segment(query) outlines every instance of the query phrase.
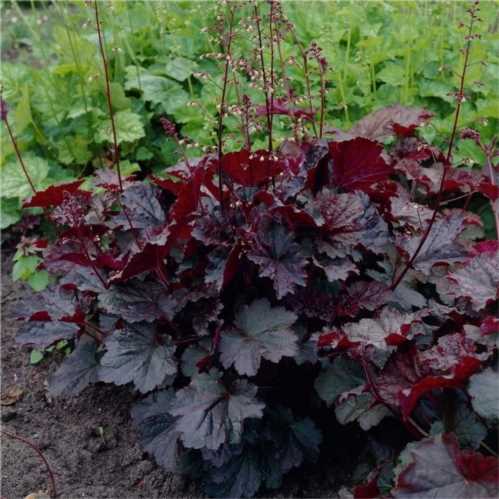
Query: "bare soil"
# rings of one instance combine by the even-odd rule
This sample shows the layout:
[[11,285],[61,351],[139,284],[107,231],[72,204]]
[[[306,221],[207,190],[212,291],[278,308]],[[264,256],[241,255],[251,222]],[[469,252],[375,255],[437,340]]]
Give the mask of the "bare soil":
[[[11,257],[4,255],[2,269],[2,314],[1,345],[2,395],[11,387],[22,388],[23,396],[13,404],[1,407],[2,429],[30,441],[43,452],[54,474],[58,496],[62,498],[118,498],[122,499],[151,498],[202,497],[197,484],[184,477],[164,472],[141,450],[128,413],[135,396],[127,388],[100,384],[88,388],[80,395],[72,399],[51,399],[46,392],[46,379],[58,365],[57,355],[44,359],[40,364],[31,365],[29,361],[29,348],[22,348],[14,342],[18,324],[12,317],[13,306],[30,299],[31,292],[18,283],[11,282]],[[49,477],[43,462],[33,449],[26,444],[2,434],[1,447],[2,451],[1,482],[1,499],[23,498],[32,493],[41,492],[50,493]],[[334,497],[339,484],[331,481],[335,473],[331,470],[318,476],[311,472],[293,473],[287,479],[282,490],[273,493],[271,497]]]

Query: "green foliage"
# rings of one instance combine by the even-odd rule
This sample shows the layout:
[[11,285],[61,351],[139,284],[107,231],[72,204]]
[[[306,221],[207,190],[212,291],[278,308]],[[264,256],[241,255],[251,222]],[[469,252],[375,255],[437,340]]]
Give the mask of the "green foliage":
[[[370,2],[336,1],[320,2],[283,1],[283,13],[292,22],[294,36],[286,32],[275,54],[276,82],[287,81],[295,95],[306,95],[306,78],[297,40],[305,50],[316,41],[328,63],[326,70],[325,123],[345,130],[370,111],[395,103],[425,107],[436,115],[431,125],[420,130],[424,139],[441,147],[450,133],[465,32],[458,25],[465,17],[466,3],[445,1],[439,2],[396,1]],[[123,170],[160,174],[184,157],[200,157],[203,148],[215,146],[224,61],[219,57],[221,28],[216,19],[222,7],[215,2],[148,2],[136,0],[127,2],[111,1],[101,3],[100,12],[111,81],[111,92]],[[3,96],[10,108],[9,120],[37,188],[86,175],[108,163],[113,141],[105,91],[104,71],[99,51],[93,6],[80,1],[41,4],[35,9],[13,2],[3,4],[2,71]],[[473,41],[460,126],[469,126],[479,131],[487,144],[497,131],[499,87],[498,36],[493,1],[481,4],[480,39]],[[2,133],[1,164],[1,225],[3,229],[19,220],[21,202],[32,193],[21,171],[7,133]],[[264,95],[242,70],[231,71],[226,99],[227,109],[224,122],[224,150],[236,150],[244,146],[239,114],[231,111],[246,94],[254,105],[264,106]],[[252,15],[249,6],[236,11],[236,30],[232,50],[233,61],[255,58],[255,38],[243,28]],[[457,164],[484,165],[483,154],[471,139],[457,145],[454,159]],[[158,118],[165,115],[176,124],[180,136],[190,142],[185,149],[163,134]],[[320,109],[320,84],[316,59],[309,57],[312,108]],[[274,116],[273,138],[276,145],[288,135],[294,121],[288,116]],[[252,137],[253,149],[267,147],[262,134],[257,128]],[[275,97],[286,97],[286,89],[278,84]],[[239,89],[236,93],[232,78],[238,78]],[[303,124],[310,134],[314,134],[310,123]],[[270,54],[265,49],[264,56],[268,68]],[[258,119],[265,127],[265,117]]]

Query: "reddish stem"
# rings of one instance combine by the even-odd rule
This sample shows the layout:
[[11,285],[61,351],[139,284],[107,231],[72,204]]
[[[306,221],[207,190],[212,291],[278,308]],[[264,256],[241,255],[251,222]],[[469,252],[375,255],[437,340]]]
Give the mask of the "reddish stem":
[[30,441],[22,437],[13,434],[3,429],[2,428],[1,432],[8,437],[19,441],[27,445],[35,451],[43,462],[47,470],[49,477],[51,492],[50,496],[54,498],[57,496],[57,492],[54,475],[48,462],[41,450],[34,444]]
[[228,79],[228,72],[231,59],[231,45],[233,34],[232,30],[233,28],[233,24],[234,12],[232,8],[230,9],[229,26],[229,31],[225,54],[226,55],[225,62],[223,82],[222,93],[219,111],[218,126],[218,170],[220,198],[220,202],[222,214],[224,213],[223,192],[222,165],[222,157],[223,153],[222,148],[223,124],[224,110]]
[[108,64],[105,53],[103,35],[100,24],[97,0],[94,0],[94,4],[96,23],[98,35],[99,45],[102,60],[104,69],[106,88],[106,94],[110,117],[113,140],[113,145],[114,149],[113,154],[113,166],[116,165],[120,191],[123,192],[123,188],[120,165],[119,152],[117,139],[117,135],[111,96],[110,83]]
[[255,18],[256,28],[257,26],[258,41],[259,45],[257,49],[259,53],[263,79],[265,100],[267,121],[268,132],[269,138],[269,144],[268,146],[270,154],[272,151],[272,110],[270,106],[269,91],[265,66],[263,51],[263,45],[260,20],[257,3],[254,7]]
[[472,10],[465,50],[465,55],[462,73],[461,73],[459,90],[457,98],[458,98],[454,119],[453,126],[443,171],[437,196],[437,203],[427,227],[415,251],[406,266],[392,284],[391,289],[395,290],[410,269],[430,234],[432,228],[435,221],[441,205],[444,184],[450,167],[450,160],[455,139],[460,112],[464,94],[463,95],[465,78],[468,66],[474,20],[474,12]]
[[29,174],[23,159],[17,144],[17,142],[13,134],[7,118],[5,116],[4,120],[10,139],[12,143],[17,157],[28,182],[34,194],[38,193],[31,178]]

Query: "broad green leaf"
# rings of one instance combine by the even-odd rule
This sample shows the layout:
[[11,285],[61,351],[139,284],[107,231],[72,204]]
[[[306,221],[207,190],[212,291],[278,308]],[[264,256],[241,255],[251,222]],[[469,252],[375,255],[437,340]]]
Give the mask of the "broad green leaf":
[[34,291],[41,291],[47,287],[49,283],[49,273],[45,270],[37,270],[27,280],[27,282],[31,287]]
[[388,62],[385,66],[381,71],[376,74],[377,78],[395,87],[403,85],[406,79],[405,70],[403,66],[399,64],[391,62]]
[[127,90],[133,89],[142,90],[143,94],[143,99],[154,104],[161,104],[167,113],[172,114],[177,110],[185,107],[188,100],[188,95],[180,84],[167,78],[148,73],[141,69],[140,74],[140,79],[137,77],[136,68],[132,66],[126,67],[127,75],[125,86]]
[[184,81],[196,70],[197,66],[195,62],[190,60],[183,57],[177,57],[167,62],[165,71],[168,76],[179,81]]
[[75,164],[79,164],[83,165],[92,159],[92,154],[89,148],[89,143],[87,138],[77,135],[78,136],[68,137],[57,142],[58,154],[58,160],[65,165]]
[[28,85],[27,84],[23,86],[21,99],[19,100],[15,109],[13,113],[16,134],[20,134],[32,123],[33,117],[32,119],[30,100],[30,94]]
[[[0,197],[7,198],[19,198],[23,199],[29,196],[33,193],[31,188],[21,167],[17,160],[13,157],[0,171],[0,178],[1,182]],[[43,159],[26,153],[23,158],[26,168],[35,187],[36,188],[42,187],[42,182],[46,179],[49,169],[48,163]]]
[[19,204],[19,199],[13,198],[8,199],[6,198],[0,198],[0,230],[3,230],[17,222],[21,219],[21,210]]
[[130,108],[130,99],[126,96],[123,88],[120,83],[116,82],[112,82],[110,86],[111,86],[111,90],[112,104],[114,109],[119,111]]
[[35,272],[38,265],[40,264],[41,260],[38,256],[30,255],[28,256],[20,256],[14,264],[13,269],[12,275],[14,281],[21,280],[27,280]]
[[[114,117],[118,144],[125,142],[134,142],[145,136],[144,127],[140,115],[131,111],[126,110],[115,113]],[[113,143],[113,137],[111,123],[110,119],[108,119],[101,123],[96,132],[96,140],[101,143],[104,142]]]

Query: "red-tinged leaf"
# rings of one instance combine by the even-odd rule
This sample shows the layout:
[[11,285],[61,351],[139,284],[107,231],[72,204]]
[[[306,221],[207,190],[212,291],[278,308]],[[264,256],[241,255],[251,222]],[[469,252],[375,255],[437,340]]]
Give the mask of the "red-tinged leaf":
[[465,300],[470,302],[474,310],[480,310],[484,308],[489,304],[497,300],[499,292],[499,250],[497,251],[484,251],[450,272],[444,278],[437,280],[437,290],[444,301],[451,304],[456,301]]
[[384,401],[392,406],[400,409],[403,417],[407,418],[412,412],[421,397],[434,389],[461,387],[479,368],[481,364],[475,351],[473,342],[468,339],[463,335],[457,333],[441,337],[435,346],[423,352],[413,349],[407,352],[399,352],[391,358],[376,381],[377,390]]
[[378,349],[385,350],[390,349],[390,345],[398,344],[404,341],[407,337],[411,337],[411,325],[415,322],[419,321],[415,314],[407,313],[402,313],[394,308],[384,307],[376,318],[365,318],[357,322],[345,324],[342,329],[351,343],[356,345],[360,344],[363,349],[368,346],[373,346]]
[[499,333],[499,319],[496,317],[492,316],[488,316],[481,322],[480,326],[480,330],[483,335],[489,335],[497,333]]
[[156,269],[161,264],[168,253],[169,249],[166,244],[162,246],[154,244],[146,244],[142,249],[142,250],[132,255],[121,271],[116,274],[112,277],[111,281],[116,282],[122,282],[145,272]]
[[283,166],[280,160],[273,159],[267,151],[258,151],[251,153],[247,150],[239,150],[241,151],[226,154],[222,158],[222,171],[226,174],[235,182],[241,185],[249,187],[255,187],[267,182],[273,177],[277,175],[283,170]]
[[424,439],[416,443],[409,444],[400,457],[402,464],[397,477],[396,486],[393,492],[394,498],[403,498],[410,497],[414,498],[431,497],[437,499],[472,499],[497,497],[499,490],[499,462],[496,457],[486,456],[474,451],[460,450],[455,434],[446,434],[438,437]]
[[378,477],[378,473],[375,473],[375,476],[370,479],[367,483],[356,486],[353,490],[354,496],[355,499],[375,499],[381,497],[380,491],[378,487],[377,481]]
[[331,142],[329,145],[329,151],[333,161],[333,173],[332,184],[349,191],[358,190],[365,190],[374,183],[385,180],[393,173],[393,167],[386,163],[382,155],[383,147],[382,145],[364,138],[357,138],[343,142]]
[[318,339],[317,345],[319,348],[323,348],[328,347],[335,350],[345,350],[350,348],[355,345],[351,342],[350,342],[344,332],[340,331],[331,331],[326,333],[321,334]]
[[473,256],[477,256],[483,253],[489,252],[494,253],[499,251],[499,240],[488,240],[484,241],[474,244],[470,249],[470,254]]
[[94,186],[101,187],[110,192],[117,193],[122,189],[120,188],[126,189],[132,185],[133,185],[133,177],[129,177],[124,179],[122,177],[121,187],[120,185],[119,178],[116,170],[103,168],[95,171],[94,176]]
[[426,376],[410,388],[408,395],[403,392],[400,395],[400,406],[402,410],[402,417],[408,418],[416,406],[417,403],[422,396],[434,389],[451,388],[461,387],[473,374],[479,370],[481,364],[480,360],[473,357],[466,357],[459,360],[457,364],[454,366],[449,375],[439,376]]
[[25,208],[36,207],[45,208],[58,206],[67,198],[77,193],[89,199],[91,196],[91,192],[81,191],[78,189],[84,181],[83,179],[59,185],[53,185],[42,191],[39,191],[22,204]]
[[258,265],[260,272],[260,276],[271,278],[278,300],[288,294],[293,293],[297,286],[305,286],[307,276],[305,269],[307,262],[298,243],[294,241],[293,234],[275,220],[265,217],[259,225],[257,233],[254,238],[250,249],[246,254],[248,259]]
[[[309,120],[313,119],[314,113],[306,110],[295,107],[288,106],[288,102],[284,99],[274,99],[272,106],[269,110],[271,115],[284,115],[305,120]],[[258,106],[256,109],[256,116],[265,116],[267,113],[267,106]]]
[[189,179],[184,183],[182,188],[178,192],[176,201],[170,209],[169,215],[169,219],[178,223],[184,222],[197,210],[201,195],[201,187],[206,184],[211,183],[213,175],[213,165],[209,158],[205,158],[195,166],[192,166],[189,172]]
[[397,105],[383,108],[368,115],[362,119],[346,133],[340,133],[339,138],[345,137],[346,138],[363,137],[368,139],[381,141],[395,134],[405,137],[413,135],[417,127],[423,125],[432,117],[432,113],[420,108],[410,108]]

